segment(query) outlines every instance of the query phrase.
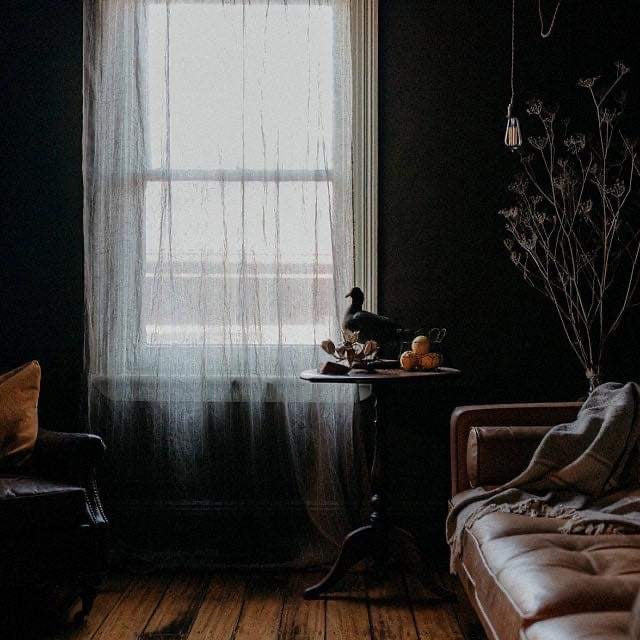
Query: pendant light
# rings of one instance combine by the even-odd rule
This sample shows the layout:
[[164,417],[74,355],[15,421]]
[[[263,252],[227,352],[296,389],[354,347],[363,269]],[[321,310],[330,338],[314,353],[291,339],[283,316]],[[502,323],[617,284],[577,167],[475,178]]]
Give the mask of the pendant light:
[[[511,87],[511,96],[507,111],[507,123],[504,141],[505,146],[512,151],[518,150],[522,145],[523,138],[519,121],[517,117],[513,115],[513,106],[515,93],[514,84],[515,52],[515,4],[516,0],[512,0],[512,18],[511,41],[511,73],[510,77]],[[538,12],[540,24],[540,36],[544,39],[548,38],[551,34],[553,30],[562,0],[558,0],[549,25],[548,29],[545,29],[542,8],[542,0],[538,0]]]
[[514,151],[518,150],[522,144],[522,136],[520,124],[518,118],[511,115],[511,109],[512,105],[510,104],[508,108],[507,117],[507,126],[505,134],[504,143],[509,150]]
[[522,135],[519,121],[517,117],[513,116],[512,112],[515,92],[514,87],[515,40],[515,0],[512,0],[512,19],[511,42],[511,96],[507,112],[507,125],[504,140],[504,144],[509,150],[514,151],[518,150],[522,144]]

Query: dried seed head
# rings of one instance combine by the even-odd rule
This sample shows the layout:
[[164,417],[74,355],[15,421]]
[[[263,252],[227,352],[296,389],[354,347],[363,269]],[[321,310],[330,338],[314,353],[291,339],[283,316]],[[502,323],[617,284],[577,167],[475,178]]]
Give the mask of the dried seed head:
[[592,88],[598,80],[599,76],[594,77],[585,78],[578,80],[577,85],[578,87],[587,88]]
[[583,201],[582,201],[577,205],[576,210],[577,214],[586,216],[592,211],[593,205],[592,200],[588,199]]
[[624,180],[617,179],[614,184],[610,186],[605,189],[606,193],[607,193],[615,197],[619,198],[623,196],[626,190],[625,184]]
[[630,67],[626,66],[624,62],[620,61],[615,61],[614,65],[619,75],[621,76],[631,71]]
[[545,213],[543,212],[536,212],[534,216],[535,221],[539,224],[541,225],[545,223],[547,221],[547,217]]
[[518,174],[514,179],[512,183],[508,187],[509,191],[516,193],[520,195],[525,195],[528,185],[528,181],[524,174]]
[[544,106],[542,100],[538,98],[534,98],[529,101],[527,105],[526,112],[530,115],[539,115],[542,111]]
[[536,149],[541,151],[547,146],[548,142],[548,137],[544,136],[532,136],[528,138],[529,144]]
[[570,136],[564,140],[564,144],[568,151],[573,154],[576,154],[584,150],[585,146],[586,139],[584,134],[579,133],[574,135]]
[[553,179],[553,186],[561,192],[565,190],[568,184],[566,177],[562,176],[554,176]]
[[519,216],[521,211],[519,207],[513,206],[514,207],[504,208],[498,211],[498,214],[508,220],[516,220]]
[[518,239],[520,244],[522,248],[528,251],[532,251],[535,247],[538,239],[536,234],[534,233],[528,238],[522,237]]

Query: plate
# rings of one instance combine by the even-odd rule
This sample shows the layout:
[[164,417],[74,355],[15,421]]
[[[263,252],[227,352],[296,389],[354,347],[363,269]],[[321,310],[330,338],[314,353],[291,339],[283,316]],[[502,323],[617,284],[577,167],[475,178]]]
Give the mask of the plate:
[[379,359],[371,362],[371,366],[376,369],[400,369],[400,364],[399,360],[395,359]]

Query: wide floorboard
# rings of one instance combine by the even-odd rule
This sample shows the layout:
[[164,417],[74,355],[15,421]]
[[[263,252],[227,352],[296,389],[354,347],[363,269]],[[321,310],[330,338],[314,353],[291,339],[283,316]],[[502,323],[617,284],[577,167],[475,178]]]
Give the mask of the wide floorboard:
[[81,626],[69,626],[46,640],[410,640],[484,640],[484,636],[459,585],[451,582],[458,599],[451,603],[434,603],[425,589],[413,577],[393,573],[383,577],[365,573],[353,573],[343,582],[342,592],[329,599],[306,601],[301,597],[304,586],[314,583],[319,575],[308,572],[224,572],[214,573],[182,573],[110,578],[99,592],[92,613]]

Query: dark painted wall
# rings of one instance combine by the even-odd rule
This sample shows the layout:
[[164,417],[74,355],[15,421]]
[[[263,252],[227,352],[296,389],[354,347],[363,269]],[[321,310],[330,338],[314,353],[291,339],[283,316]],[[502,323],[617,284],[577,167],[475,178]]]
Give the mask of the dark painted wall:
[[[382,311],[400,318],[407,326],[444,325],[449,329],[449,345],[458,366],[464,370],[465,401],[575,399],[585,390],[581,371],[570,351],[550,304],[527,286],[509,261],[502,246],[503,222],[495,212],[510,203],[506,187],[519,164],[502,146],[509,89],[511,2],[504,0],[489,3],[409,0],[380,0],[380,167],[381,199],[380,267]],[[536,0],[517,2],[516,66],[517,106],[523,115],[525,100],[535,95],[565,106],[568,113],[587,95],[575,86],[578,77],[614,73],[612,63],[620,58],[635,68],[629,100],[640,115],[640,59],[636,26],[640,8],[638,0],[587,0],[563,2],[552,37],[540,39]],[[632,341],[633,349],[619,348],[609,364],[610,377],[621,380],[640,373],[639,331],[628,325],[621,334]],[[542,4],[550,15],[556,1],[545,0]]]
[[[440,533],[448,483],[447,415],[456,403],[577,398],[586,386],[548,303],[527,288],[503,252],[501,222],[494,213],[509,201],[504,187],[517,165],[501,144],[507,102],[511,3],[438,0],[380,0],[380,289],[382,310],[410,326],[445,325],[453,362],[465,371],[461,381],[435,393],[426,407],[424,392],[403,393],[394,412],[396,426],[392,432],[391,471],[394,502],[401,511],[421,518],[425,528]],[[10,0],[4,12],[2,40],[5,45],[3,72],[3,189],[0,201],[0,369],[37,357],[43,365],[42,423],[60,426],[82,406],[82,180],[81,175],[82,23],[81,0]],[[564,0],[554,35],[543,42],[537,35],[536,0],[519,0],[517,78],[520,99],[534,94],[573,105],[575,78],[608,71],[611,62],[621,57],[636,69],[630,99],[639,107],[640,59],[637,50],[638,0]],[[639,329],[628,321],[611,362],[611,375],[622,380],[638,373]],[[554,2],[543,0],[548,12]]]
[[[502,145],[508,100],[511,27],[511,1],[482,2],[439,0],[380,0],[380,308],[407,326],[445,326],[449,330],[447,341],[453,363],[464,371],[461,379],[447,388],[401,395],[396,404],[397,425],[390,454],[393,503],[400,506],[407,525],[442,540],[444,512],[449,486],[448,414],[458,404],[515,401],[573,400],[587,392],[583,373],[566,343],[551,305],[527,286],[509,260],[502,245],[503,223],[496,210],[510,204],[506,186],[518,168],[518,161]],[[521,115],[527,98],[538,96],[572,110],[583,96],[574,85],[579,77],[613,72],[612,62],[621,58],[635,69],[628,102],[640,116],[640,63],[636,26],[640,8],[638,0],[572,0],[563,2],[552,37],[540,39],[536,0],[517,1],[516,81]],[[613,379],[625,380],[640,374],[640,333],[637,316],[625,324],[612,351],[609,372]],[[548,14],[556,4],[551,0],[542,0]]]
[[2,187],[0,201],[0,371],[37,358],[42,364],[43,378],[40,406],[42,425],[73,429],[82,396],[83,269],[81,144],[82,120],[82,0],[11,0],[4,5],[1,38],[3,44],[2,75]]

